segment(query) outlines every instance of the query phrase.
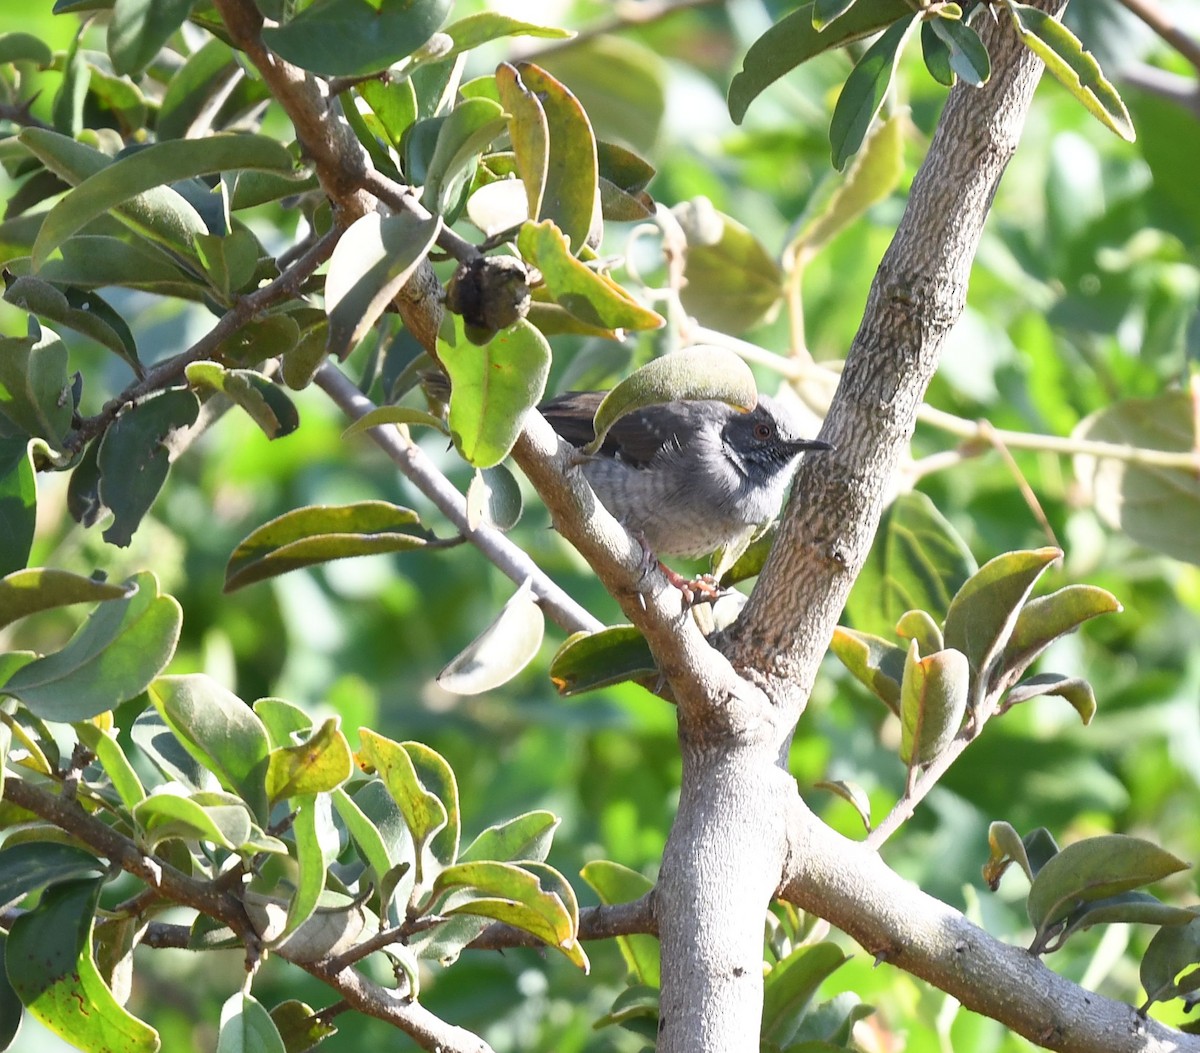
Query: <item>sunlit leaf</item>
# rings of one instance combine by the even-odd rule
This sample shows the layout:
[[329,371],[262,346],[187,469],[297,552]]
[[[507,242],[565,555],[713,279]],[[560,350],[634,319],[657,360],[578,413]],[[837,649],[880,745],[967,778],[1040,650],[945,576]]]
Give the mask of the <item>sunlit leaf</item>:
[[520,672],[538,653],[544,632],[544,615],[533,596],[531,583],[527,580],[509,600],[494,620],[438,674],[437,682],[442,688],[457,694],[477,694],[491,690],[505,683]]

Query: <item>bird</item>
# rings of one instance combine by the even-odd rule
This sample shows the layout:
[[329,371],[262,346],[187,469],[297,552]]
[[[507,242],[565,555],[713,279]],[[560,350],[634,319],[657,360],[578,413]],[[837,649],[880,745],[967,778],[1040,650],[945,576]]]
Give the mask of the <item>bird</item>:
[[[759,395],[756,406],[748,412],[717,400],[680,400],[647,406],[617,419],[596,453],[579,455],[581,470],[601,503],[657,557],[699,558],[713,555],[715,567],[727,568],[778,515],[786,489],[801,453],[832,449],[831,443],[804,437],[796,418],[785,405],[768,395]],[[549,399],[538,408],[560,437],[579,449],[594,439],[593,417],[605,391],[574,391]],[[664,566],[674,585],[685,580]]]

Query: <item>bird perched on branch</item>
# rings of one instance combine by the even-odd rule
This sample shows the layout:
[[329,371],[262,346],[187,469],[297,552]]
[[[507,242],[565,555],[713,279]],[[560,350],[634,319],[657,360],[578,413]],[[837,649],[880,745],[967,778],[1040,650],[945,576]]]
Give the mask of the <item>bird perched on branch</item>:
[[[830,443],[802,437],[797,420],[785,406],[769,396],[760,395],[755,409],[746,412],[719,401],[677,401],[646,407],[619,418],[608,432],[599,450],[583,459],[582,469],[595,494],[608,510],[658,556],[700,557],[713,554],[715,566],[726,568],[777,515],[797,460],[804,451],[831,449]],[[594,440],[593,417],[605,392],[573,392],[549,400],[538,407],[558,434],[579,448]],[[667,571],[677,585],[685,580]]]

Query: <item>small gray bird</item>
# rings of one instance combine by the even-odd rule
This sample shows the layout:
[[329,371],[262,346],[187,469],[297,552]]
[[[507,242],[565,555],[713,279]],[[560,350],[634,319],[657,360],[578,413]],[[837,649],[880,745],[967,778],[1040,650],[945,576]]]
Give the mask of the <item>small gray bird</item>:
[[[583,461],[582,470],[596,494],[610,512],[659,556],[700,557],[717,553],[734,559],[777,515],[797,458],[806,450],[831,449],[830,443],[802,437],[796,420],[783,404],[762,394],[754,411],[744,412],[719,401],[677,401],[640,409],[616,420],[598,453]],[[580,448],[594,439],[593,416],[605,392],[573,392],[550,400],[538,407],[558,434]]]

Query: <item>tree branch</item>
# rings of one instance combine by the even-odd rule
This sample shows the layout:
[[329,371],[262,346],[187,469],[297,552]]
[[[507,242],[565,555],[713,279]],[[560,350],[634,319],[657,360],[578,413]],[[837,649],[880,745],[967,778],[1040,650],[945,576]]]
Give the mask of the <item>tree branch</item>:
[[1186,1035],[1138,1014],[1132,1007],[1089,992],[1050,970],[1028,950],[1004,944],[968,921],[962,914],[926,894],[888,868],[874,851],[829,829],[797,798],[788,821],[789,861],[781,897],[831,922],[858,941],[871,955],[923,979],[960,1001],[965,1007],[995,1019],[1036,1044],[1065,1053],[1195,1053],[1200,1050],[1200,1037]]
[[[468,520],[465,498],[433,464],[418,446],[405,438],[392,426],[380,426],[369,429],[367,434],[394,462],[405,476],[446,515],[467,540],[478,547],[488,559],[518,585],[530,578],[537,601],[556,623],[567,632],[599,630],[604,625],[569,596],[519,547],[498,530],[485,524],[472,527]],[[355,387],[333,363],[327,361],[317,371],[315,382],[351,419],[358,419],[375,408],[374,404]]]
[[[215,882],[196,880],[163,861],[142,851],[137,844],[85,811],[78,803],[35,786],[24,779],[11,775],[4,781],[3,798],[66,831],[113,864],[138,877],[160,892],[163,898],[198,911],[230,927],[246,945],[257,945],[258,937],[236,891]],[[423,1049],[440,1053],[491,1053],[490,1047],[473,1033],[443,1021],[411,999],[406,990],[383,988],[350,968],[335,968],[335,959],[293,962],[334,989],[351,1008],[390,1023],[410,1036]],[[286,951],[275,951],[287,960]]]

